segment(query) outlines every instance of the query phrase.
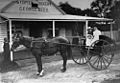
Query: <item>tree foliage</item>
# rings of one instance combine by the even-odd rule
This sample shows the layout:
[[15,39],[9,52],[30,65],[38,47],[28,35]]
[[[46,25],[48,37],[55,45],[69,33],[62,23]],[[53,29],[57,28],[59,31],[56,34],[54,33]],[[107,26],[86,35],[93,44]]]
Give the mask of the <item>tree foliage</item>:
[[61,2],[60,1],[59,6],[65,13],[74,15],[78,15],[85,16],[85,15],[90,16],[97,16],[95,12],[94,14],[94,11],[90,9],[86,9],[82,10],[79,8],[72,7],[68,2],[63,3]]
[[110,17],[113,19],[119,19],[120,17],[120,1],[115,1],[114,5],[111,9]]
[[110,0],[96,0],[91,3],[91,8],[89,8],[82,10],[79,8],[72,7],[68,2],[63,3],[61,2],[60,1],[59,6],[65,13],[74,15],[78,15],[85,16],[85,15],[95,17],[103,17],[107,18],[118,19],[118,16],[120,16],[119,14],[120,12],[120,1]]
[[112,18],[115,22],[115,23],[114,27],[120,30],[120,1],[115,1],[114,5],[111,9],[110,18]]
[[76,8],[72,7],[68,2],[63,3],[61,2],[60,1],[59,6],[65,13],[75,15],[81,15],[82,10],[80,8]]
[[86,9],[85,9],[82,11],[83,15],[92,16],[93,17],[97,17],[97,14],[92,10],[88,8]]
[[109,17],[111,7],[113,6],[113,0],[96,0],[92,2],[91,5],[91,9],[96,13],[98,17]]
[[94,17],[98,17],[113,18],[111,19],[115,20],[115,26],[114,24],[115,27],[114,28],[118,29],[120,26],[120,0],[94,0],[91,4],[91,8],[89,8],[82,10],[79,8],[72,7],[68,2],[62,3],[62,1],[59,5],[59,6],[65,13],[74,15],[78,15],[85,16],[85,15]]

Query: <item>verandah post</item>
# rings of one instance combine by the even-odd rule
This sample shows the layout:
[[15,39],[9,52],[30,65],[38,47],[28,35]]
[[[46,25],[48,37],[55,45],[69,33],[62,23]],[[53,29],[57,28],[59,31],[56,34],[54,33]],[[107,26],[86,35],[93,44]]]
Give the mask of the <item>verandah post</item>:
[[86,20],[85,23],[85,36],[87,40],[87,36],[88,24],[88,20]]
[[52,29],[53,32],[53,37],[55,37],[55,21],[53,20],[52,24],[53,28],[52,26],[53,30]]
[[[13,21],[9,20],[9,42],[10,48],[11,50],[12,42],[12,22]],[[13,53],[14,52],[10,51],[10,60],[13,61]]]

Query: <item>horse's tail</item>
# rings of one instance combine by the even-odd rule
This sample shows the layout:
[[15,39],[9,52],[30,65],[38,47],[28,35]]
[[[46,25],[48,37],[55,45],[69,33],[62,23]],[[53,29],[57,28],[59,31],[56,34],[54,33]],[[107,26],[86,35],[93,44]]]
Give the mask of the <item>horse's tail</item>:
[[70,41],[67,46],[67,55],[68,59],[70,59],[72,55],[72,50]]

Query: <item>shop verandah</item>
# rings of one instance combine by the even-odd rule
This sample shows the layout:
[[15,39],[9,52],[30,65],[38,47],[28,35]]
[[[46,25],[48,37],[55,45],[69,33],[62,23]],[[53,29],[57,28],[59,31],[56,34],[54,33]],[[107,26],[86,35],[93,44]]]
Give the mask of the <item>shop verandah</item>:
[[[16,29],[21,30],[21,27],[22,27],[22,31],[25,35],[30,36],[30,35],[36,37],[41,37],[46,36],[47,33],[45,32],[47,31],[51,33],[52,37],[54,37],[58,35],[67,37],[69,36],[73,36],[72,33],[72,32],[75,28],[75,24],[77,23],[77,24],[81,23],[85,24],[82,27],[82,29],[85,29],[81,32],[84,36],[86,33],[86,31],[89,25],[90,20],[91,21],[95,22],[96,21],[112,21],[111,19],[101,18],[91,17],[83,16],[67,15],[44,15],[34,14],[36,15],[30,14],[7,14],[1,13],[0,15],[8,21],[5,22],[8,22],[8,29],[9,33],[8,36],[9,34],[10,48],[11,46],[13,41],[12,40],[12,33],[14,29]],[[46,26],[46,27],[47,28],[43,27],[42,30],[40,30],[38,29],[42,29],[38,27],[40,26],[39,25],[43,24],[41,25]],[[71,26],[73,24],[72,30],[70,27],[65,27],[64,24],[66,25],[70,25]],[[13,54],[11,51],[11,61],[13,61]],[[30,26],[31,28],[33,30],[30,30]],[[19,26],[21,24],[22,26]],[[15,28],[16,26],[18,27],[16,28]],[[59,32],[57,31],[60,30]],[[18,26],[16,25],[18,24]],[[84,35],[83,33],[84,31]],[[28,28],[25,28],[26,27]],[[61,28],[58,28],[59,27]],[[35,30],[36,29],[38,30]],[[49,30],[46,30],[47,29]]]

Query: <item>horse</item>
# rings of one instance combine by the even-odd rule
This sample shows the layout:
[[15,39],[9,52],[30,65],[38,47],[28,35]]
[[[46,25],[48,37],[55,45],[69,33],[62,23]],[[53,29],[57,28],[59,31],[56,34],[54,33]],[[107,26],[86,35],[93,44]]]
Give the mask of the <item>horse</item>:
[[49,40],[47,40],[44,38],[39,38],[38,40],[34,40],[31,38],[25,37],[22,35],[15,35],[17,36],[13,38],[13,43],[11,47],[11,50],[14,51],[18,46],[23,45],[27,48],[31,50],[32,53],[36,60],[37,66],[38,68],[37,75],[41,77],[44,76],[44,71],[42,67],[42,63],[41,59],[42,55],[48,55],[46,56],[51,55],[52,55],[58,52],[59,52],[63,60],[63,64],[61,65],[63,65],[61,69],[61,72],[65,72],[66,70],[66,66],[68,57],[71,56],[71,50],[72,52],[70,45],[69,45],[70,43],[67,38],[59,36],[57,37],[55,37]]

